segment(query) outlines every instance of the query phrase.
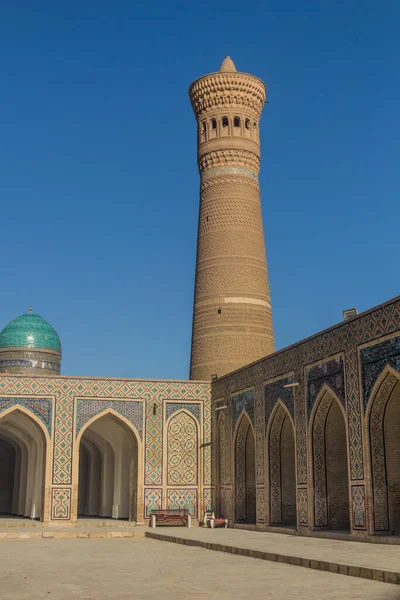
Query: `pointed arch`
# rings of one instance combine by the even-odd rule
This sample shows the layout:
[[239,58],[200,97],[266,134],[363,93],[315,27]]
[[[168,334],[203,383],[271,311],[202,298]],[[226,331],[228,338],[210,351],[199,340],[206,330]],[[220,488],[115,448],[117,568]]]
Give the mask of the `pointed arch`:
[[[142,481],[143,465],[143,444],[140,436],[135,426],[124,416],[111,408],[107,408],[94,416],[83,425],[76,438],[73,475],[74,486],[79,492],[74,500],[73,513],[73,519],[77,518],[79,509],[86,505],[83,515],[122,518],[142,523],[143,507],[143,485]],[[82,501],[82,493],[85,493],[86,501]],[[85,485],[88,489],[84,492]]]
[[383,532],[390,531],[394,534],[400,535],[400,471],[399,466],[400,460],[400,445],[398,433],[400,426],[400,373],[394,369],[390,365],[386,365],[374,385],[368,400],[365,419],[367,430],[367,442],[369,449],[372,487],[373,509],[373,529],[377,532]]
[[185,409],[181,409],[170,416],[166,422],[167,440],[167,481],[168,485],[180,486],[193,485],[197,485],[199,478],[199,433],[198,422],[192,413]]
[[244,409],[238,419],[234,433],[235,477],[235,521],[243,523],[255,523],[256,517],[256,495],[255,472],[255,435],[253,426],[250,417]]
[[346,415],[342,404],[332,389],[325,384],[318,395],[310,417],[310,436],[313,482],[314,508],[314,527],[335,530],[350,530],[348,455],[347,451],[348,445],[346,423]]
[[267,479],[269,503],[269,525],[295,526],[297,521],[296,510],[296,482],[295,453],[295,427],[291,416],[285,404],[279,398],[272,412],[267,426],[266,445],[266,456],[268,456],[268,468]]
[[9,447],[13,455],[9,467],[13,469],[9,473],[9,512],[12,514],[44,520],[48,520],[50,507],[50,486],[51,452],[50,434],[40,418],[23,405],[16,404],[3,411],[0,415],[0,437]]

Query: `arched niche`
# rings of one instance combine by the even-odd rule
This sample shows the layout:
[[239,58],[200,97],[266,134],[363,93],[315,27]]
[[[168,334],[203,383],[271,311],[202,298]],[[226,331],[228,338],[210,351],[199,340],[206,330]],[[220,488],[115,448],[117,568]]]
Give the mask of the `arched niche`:
[[400,535],[400,400],[400,374],[388,365],[378,379],[373,389],[367,406],[366,419],[368,430],[367,436],[369,444],[372,486],[373,510],[373,528],[375,532],[396,535]]
[[76,466],[78,494],[76,512],[79,517],[93,517],[123,519],[134,521],[142,521],[142,445],[139,435],[134,427],[126,418],[112,410],[108,410],[97,415],[87,422],[80,432],[77,438],[77,444],[79,449]]
[[49,435],[43,424],[38,417],[22,406],[17,405],[6,410],[0,416],[0,513],[4,516],[16,516],[43,520],[47,509],[47,497],[45,492],[47,488],[46,473],[46,464],[48,459],[49,445]]
[[256,492],[255,469],[255,437],[253,427],[250,419],[246,412],[243,412],[239,419],[237,424],[234,438],[235,460],[235,520],[239,523],[254,524],[256,521]]
[[294,426],[290,415],[285,405],[280,400],[276,405],[271,417],[267,431],[267,441],[269,500],[269,524],[292,527],[297,524],[296,507],[296,480],[295,457],[295,445]]
[[350,527],[349,496],[349,481],[348,472],[347,437],[344,410],[339,400],[330,388],[324,386],[317,399],[310,418],[310,426],[313,474],[314,516],[314,527],[337,531],[348,531]]

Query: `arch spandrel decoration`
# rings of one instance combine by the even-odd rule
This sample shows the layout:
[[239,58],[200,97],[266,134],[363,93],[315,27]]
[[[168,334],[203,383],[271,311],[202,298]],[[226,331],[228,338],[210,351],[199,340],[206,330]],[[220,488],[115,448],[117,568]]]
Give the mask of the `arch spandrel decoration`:
[[242,411],[246,411],[254,427],[254,389],[249,389],[251,390],[242,391],[233,395],[232,396],[232,431],[234,431],[237,423]]
[[49,434],[51,435],[52,425],[52,400],[48,398],[11,397],[0,397],[0,418],[2,412],[14,406],[20,405],[26,408],[30,412],[40,419],[45,426]]
[[400,336],[397,336],[383,342],[364,348],[360,351],[360,358],[362,375],[363,397],[363,404],[365,410],[370,397],[377,380],[381,378],[387,367],[392,367],[393,371],[400,371]]
[[294,382],[293,374],[289,374],[289,375],[276,379],[270,382],[266,382],[264,386],[265,423],[265,428],[267,428],[270,417],[278,400],[279,400],[285,405],[293,420],[294,420],[294,388],[285,388],[285,386]]
[[100,414],[107,409],[111,409],[124,417],[133,424],[141,439],[143,434],[143,400],[136,401],[132,400],[127,401],[119,400],[78,399],[76,409],[76,429],[75,434],[78,435],[84,425],[95,416]]
[[168,420],[170,416],[184,409],[189,412],[200,422],[200,404],[193,402],[167,402],[166,407],[166,420]]
[[167,477],[168,485],[175,486],[197,485],[198,479],[198,430],[196,422],[193,416],[188,414],[184,409],[170,417],[167,429],[167,446],[168,450],[167,473]]

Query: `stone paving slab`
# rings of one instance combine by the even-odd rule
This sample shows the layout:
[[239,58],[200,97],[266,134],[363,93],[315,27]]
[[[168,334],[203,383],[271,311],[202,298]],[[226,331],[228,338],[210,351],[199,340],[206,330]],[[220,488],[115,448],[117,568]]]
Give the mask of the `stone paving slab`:
[[62,540],[53,539],[36,541],[24,544],[13,541],[0,545],[1,581],[1,600],[107,600],[218,600],[222,599],[271,600],[399,600],[400,592],[398,586],[285,565],[212,552],[196,547],[190,547],[147,539],[137,539]]
[[159,528],[145,531],[146,537],[193,546],[199,546],[207,549],[309,568],[400,585],[400,546],[380,545],[315,538],[236,529],[180,528]]

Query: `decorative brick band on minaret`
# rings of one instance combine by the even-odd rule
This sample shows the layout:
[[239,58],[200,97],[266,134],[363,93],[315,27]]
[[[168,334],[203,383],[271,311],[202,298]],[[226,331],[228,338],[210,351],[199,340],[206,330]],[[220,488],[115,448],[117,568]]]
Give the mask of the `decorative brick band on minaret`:
[[233,62],[228,56],[223,62],[219,72],[206,75],[195,81],[189,89],[190,100],[198,123],[198,165],[201,179],[195,290],[191,356],[190,379],[209,380],[213,374],[221,376],[258,359],[274,351],[274,342],[269,288],[258,179],[260,159],[259,120],[266,96],[266,87],[260,79],[249,74],[237,72]]

